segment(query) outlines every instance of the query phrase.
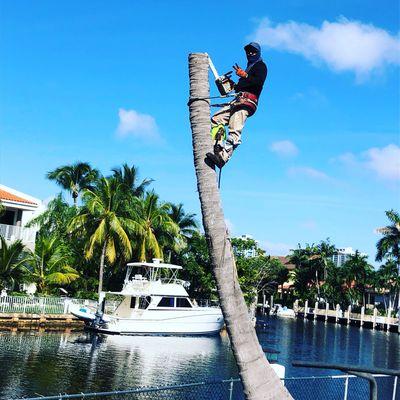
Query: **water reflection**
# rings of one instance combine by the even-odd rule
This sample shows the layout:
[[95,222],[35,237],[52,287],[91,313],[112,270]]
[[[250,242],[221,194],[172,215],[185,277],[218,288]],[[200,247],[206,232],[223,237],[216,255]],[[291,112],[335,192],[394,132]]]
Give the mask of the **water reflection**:
[[229,346],[227,337],[201,337],[101,336],[90,334],[70,334],[40,333],[32,335],[21,333],[15,335],[5,334],[0,336],[0,398],[5,399],[38,393],[42,395],[66,392],[108,390],[139,386],[148,386],[197,381],[213,377],[222,379],[238,375]]
[[[212,379],[237,377],[237,370],[226,334],[215,337],[102,336],[80,333],[49,333],[33,332],[0,333],[0,400],[39,394],[46,395],[64,392],[68,393],[120,389],[131,387],[182,383]],[[332,324],[316,321],[290,320],[272,318],[260,320],[258,326],[258,335],[262,346],[280,351],[279,362],[286,366],[286,376],[326,375],[327,371],[293,368],[291,364],[293,360],[302,360],[352,364],[396,369],[400,369],[400,335]]]

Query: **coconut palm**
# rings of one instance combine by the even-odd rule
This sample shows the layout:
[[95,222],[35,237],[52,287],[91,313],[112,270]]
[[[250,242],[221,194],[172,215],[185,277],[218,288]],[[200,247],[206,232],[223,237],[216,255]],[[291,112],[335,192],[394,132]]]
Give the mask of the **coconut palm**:
[[387,260],[385,264],[381,265],[375,275],[375,281],[376,287],[384,293],[388,294],[389,300],[388,305],[386,301],[386,295],[384,298],[385,310],[389,307],[392,308],[396,303],[397,298],[400,286],[400,278],[398,273],[398,269],[396,263],[392,260]]
[[197,223],[195,219],[195,214],[186,214],[183,208],[183,204],[181,203],[177,204],[169,203],[169,207],[168,214],[173,221],[178,225],[180,234],[186,238],[191,237],[193,233],[197,230]]
[[79,274],[74,268],[70,266],[70,255],[66,246],[56,237],[47,237],[41,236],[36,240],[34,252],[30,252],[27,258],[25,270],[27,281],[35,283],[39,293],[48,293],[53,286],[64,286],[69,284],[78,278]]
[[115,262],[117,253],[117,245],[126,260],[132,255],[132,248],[128,235],[129,229],[136,232],[141,228],[128,216],[127,209],[127,203],[125,193],[120,183],[116,180],[102,177],[97,182],[93,189],[85,189],[83,193],[83,198],[84,206],[77,216],[73,218],[69,226],[69,230],[80,232],[89,236],[85,249],[85,257],[90,260],[94,255],[96,249],[100,249],[100,259],[99,274],[98,295],[102,291],[105,260],[107,258],[111,265]]
[[70,221],[77,213],[77,208],[69,205],[68,203],[64,201],[62,194],[61,193],[49,202],[45,211],[30,221],[27,225],[28,227],[35,226],[39,226],[39,235],[45,235],[43,236],[54,235],[61,237],[67,237],[67,228]]
[[122,187],[128,191],[132,195],[135,197],[143,196],[148,186],[154,180],[145,178],[141,183],[137,183],[138,177],[138,168],[133,165],[129,168],[128,164],[124,163],[121,168],[116,167],[112,169],[113,173],[112,177],[116,179],[123,185]]
[[358,249],[353,256],[352,254],[347,261],[343,264],[342,269],[346,286],[347,291],[350,298],[352,302],[358,302],[361,295],[362,304],[365,305],[365,295],[367,286],[372,282],[372,277],[373,269],[371,265],[367,262],[367,255],[361,255]]
[[153,192],[148,192],[144,198],[134,198],[130,216],[135,222],[135,232],[138,244],[138,252],[140,261],[146,261],[146,259],[154,257],[163,259],[163,247],[168,246],[173,246],[175,238],[179,237],[179,227],[170,217],[168,213],[171,206],[167,203],[161,203],[157,194]]
[[[397,267],[397,281],[400,277],[400,217],[399,213],[393,210],[388,210],[390,211],[386,211],[386,215],[391,223],[392,224],[382,228],[379,228],[376,230],[384,236],[377,242],[377,248],[376,261],[381,261],[386,258],[395,262]],[[398,287],[398,296],[397,294],[399,305],[400,303],[400,287]]]
[[376,246],[377,248],[376,261],[381,261],[385,258],[390,258],[394,260],[399,266],[400,262],[400,214],[393,210],[389,210],[391,211],[386,211],[386,215],[392,224],[385,227],[379,228],[376,230],[380,233],[384,235],[378,242]]
[[4,237],[0,236],[0,290],[7,288],[11,290],[14,288],[15,284],[23,279],[23,267],[27,257],[27,253],[21,240],[18,240],[11,243],[7,242]]
[[291,397],[269,364],[260,346],[253,326],[250,321],[246,304],[235,273],[232,246],[229,241],[216,180],[216,171],[205,163],[205,156],[207,152],[212,151],[212,144],[209,133],[210,129],[210,110],[209,103],[203,99],[209,97],[208,68],[208,55],[203,53],[189,54],[190,99],[189,107],[194,159],[198,190],[201,206],[204,229],[208,244],[222,309],[228,333],[247,399],[286,399]]
[[91,168],[90,164],[83,162],[76,162],[75,164],[62,166],[54,170],[47,173],[47,178],[54,181],[64,189],[71,193],[75,205],[76,207],[78,197],[81,191],[86,188],[90,188],[99,176],[99,172],[95,169]]

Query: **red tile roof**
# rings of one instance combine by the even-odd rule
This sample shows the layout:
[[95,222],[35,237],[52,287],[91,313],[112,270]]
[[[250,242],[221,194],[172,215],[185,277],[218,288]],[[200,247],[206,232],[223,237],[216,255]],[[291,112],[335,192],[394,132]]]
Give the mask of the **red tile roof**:
[[26,204],[37,205],[35,202],[25,199],[19,196],[13,194],[2,189],[0,189],[0,200],[12,201],[15,202],[22,203]]
[[274,259],[278,259],[288,270],[293,270],[295,269],[295,265],[290,263],[289,261],[289,257],[285,256],[270,256]]

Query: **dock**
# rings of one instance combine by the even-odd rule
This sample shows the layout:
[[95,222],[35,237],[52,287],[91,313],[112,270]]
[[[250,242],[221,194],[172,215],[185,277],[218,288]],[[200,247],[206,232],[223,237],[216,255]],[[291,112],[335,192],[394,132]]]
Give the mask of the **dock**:
[[67,328],[73,330],[83,330],[84,324],[83,322],[79,320],[71,314],[50,314],[18,313],[0,313],[0,330],[29,330],[34,329],[57,330],[64,330]]
[[296,301],[293,308],[297,317],[300,318],[310,320],[323,320],[321,321],[336,323],[342,325],[352,325],[370,329],[374,329],[400,333],[400,323],[399,318],[391,317],[392,310],[388,309],[386,316],[378,315],[378,310],[375,308],[372,309],[372,315],[365,312],[365,307],[361,307],[361,313],[353,313],[350,305],[345,311],[341,310],[339,305],[331,309],[329,304],[327,303],[324,308],[319,308],[318,303],[314,303],[314,307],[309,307],[308,301],[305,302],[304,307],[299,306],[297,301]]

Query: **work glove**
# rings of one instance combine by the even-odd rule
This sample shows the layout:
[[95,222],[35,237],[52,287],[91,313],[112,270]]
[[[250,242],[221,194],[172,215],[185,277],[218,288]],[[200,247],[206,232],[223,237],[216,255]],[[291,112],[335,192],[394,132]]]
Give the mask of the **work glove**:
[[236,73],[236,75],[242,78],[247,78],[248,76],[247,72],[240,67],[238,67],[240,66],[236,63],[233,67]]

